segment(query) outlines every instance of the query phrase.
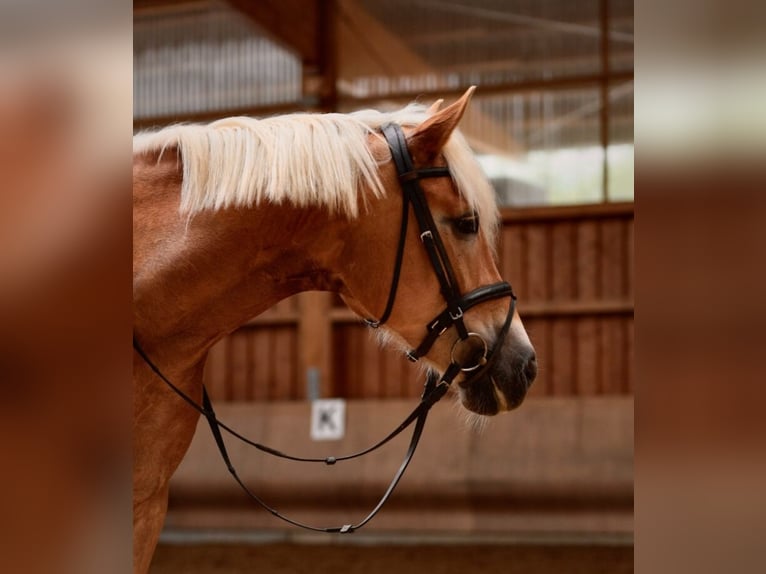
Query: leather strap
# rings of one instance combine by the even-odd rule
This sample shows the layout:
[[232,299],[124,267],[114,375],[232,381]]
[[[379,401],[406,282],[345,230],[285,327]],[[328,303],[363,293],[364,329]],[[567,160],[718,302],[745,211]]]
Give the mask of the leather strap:
[[[353,454],[334,457],[312,458],[292,456],[248,439],[218,419],[204,384],[202,406],[169,380],[148,356],[139,343],[134,333],[132,346],[154,373],[158,376],[179,396],[206,419],[210,428],[220,454],[230,474],[249,497],[274,516],[290,524],[313,531],[346,533],[352,532],[362,527],[376,515],[390,497],[414,455],[431,407],[443,397],[459,370],[456,365],[451,365],[440,379],[433,373],[429,373],[420,402],[410,414],[396,429],[373,446]],[[415,425],[408,448],[401,464],[382,497],[368,515],[358,523],[332,527],[319,527],[299,522],[282,514],[257,495],[243,482],[229,456],[222,433],[222,429],[245,443],[271,455],[295,461],[321,463],[332,465],[340,461],[349,460],[371,452],[384,445],[410,426],[414,421]]]

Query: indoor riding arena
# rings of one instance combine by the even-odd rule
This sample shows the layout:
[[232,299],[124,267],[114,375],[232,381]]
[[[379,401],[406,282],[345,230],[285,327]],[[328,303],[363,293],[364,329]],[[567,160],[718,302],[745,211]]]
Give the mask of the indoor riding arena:
[[[634,401],[633,0],[134,0],[134,132],[182,122],[205,122],[233,116],[268,117],[296,112],[351,112],[364,109],[397,110],[412,102],[449,105],[477,86],[459,127],[494,189],[501,216],[495,256],[500,275],[513,286],[518,314],[537,355],[537,375],[522,404],[514,410],[483,419],[463,409],[453,389],[430,410],[417,450],[392,495],[374,518],[356,532],[315,532],[284,522],[251,500],[228,472],[207,422],[201,416],[191,446],[171,481],[167,515],[150,568],[151,574],[326,573],[625,573],[633,571],[633,412]],[[292,455],[325,459],[363,450],[390,434],[418,406],[426,378],[424,370],[395,349],[382,347],[376,335],[337,293],[309,290],[283,300],[215,344],[205,365],[204,380],[218,419],[255,442]],[[266,504],[295,521],[321,527],[358,525],[376,506],[407,456],[412,426],[374,452],[334,464],[287,461],[225,435],[227,450],[242,482]]]

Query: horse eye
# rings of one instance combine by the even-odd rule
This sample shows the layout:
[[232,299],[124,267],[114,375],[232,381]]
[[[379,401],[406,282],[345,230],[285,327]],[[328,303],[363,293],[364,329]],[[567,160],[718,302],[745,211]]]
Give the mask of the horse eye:
[[476,235],[479,231],[479,219],[477,214],[470,215],[461,217],[454,220],[453,224],[457,232],[464,235]]

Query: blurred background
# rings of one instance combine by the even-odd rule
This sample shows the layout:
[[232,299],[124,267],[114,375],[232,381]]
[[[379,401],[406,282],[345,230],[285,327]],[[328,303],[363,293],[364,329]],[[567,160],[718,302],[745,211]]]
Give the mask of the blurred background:
[[[618,0],[326,0],[200,0],[135,0],[133,6],[133,124],[136,131],[179,121],[205,121],[232,115],[266,116],[297,111],[347,112],[363,108],[394,109],[412,102],[454,101],[471,85],[479,86],[461,127],[495,187],[503,221],[498,250],[501,272],[519,295],[519,310],[540,359],[540,374],[522,408],[476,429],[449,399],[435,406],[414,460],[393,498],[373,522],[351,537],[303,534],[250,504],[228,475],[204,423],[172,483],[170,510],[152,572],[243,572],[255,561],[263,572],[342,571],[421,571],[628,572],[633,568],[633,244],[634,240],[633,171],[633,1]],[[413,408],[422,388],[422,375],[404,358],[383,349],[335,295],[311,292],[288,299],[251,321],[212,349],[205,379],[221,418],[255,440],[283,450],[315,456],[348,452],[386,435]],[[241,476],[260,496],[299,519],[325,525],[358,521],[376,503],[404,455],[406,437],[359,461],[327,468],[288,463],[231,445]],[[311,401],[320,397],[348,401],[343,438],[326,442],[310,439]]]

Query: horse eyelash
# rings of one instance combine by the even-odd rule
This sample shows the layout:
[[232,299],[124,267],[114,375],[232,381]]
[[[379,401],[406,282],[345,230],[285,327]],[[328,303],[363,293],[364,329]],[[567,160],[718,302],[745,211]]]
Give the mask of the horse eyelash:
[[458,233],[469,236],[478,234],[480,228],[478,214],[474,213],[473,214],[461,216],[452,221],[453,226]]

